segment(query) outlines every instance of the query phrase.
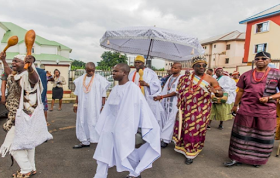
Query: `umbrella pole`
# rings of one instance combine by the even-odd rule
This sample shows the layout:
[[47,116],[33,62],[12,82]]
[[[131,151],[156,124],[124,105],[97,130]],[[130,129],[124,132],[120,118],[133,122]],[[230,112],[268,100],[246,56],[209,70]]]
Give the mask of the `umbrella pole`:
[[149,57],[152,44],[153,40],[152,38],[150,41],[147,57],[147,62],[146,63],[148,68],[149,68],[153,67],[151,65],[151,60],[149,60]]

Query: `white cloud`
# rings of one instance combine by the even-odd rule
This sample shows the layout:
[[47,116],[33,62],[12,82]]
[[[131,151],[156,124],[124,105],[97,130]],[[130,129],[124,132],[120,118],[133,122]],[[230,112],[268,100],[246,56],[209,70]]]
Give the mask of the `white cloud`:
[[8,1],[0,0],[0,21],[10,21],[26,29],[34,29],[37,34],[45,38],[59,42],[73,49],[71,54],[71,58],[95,62],[99,61],[101,55],[104,50],[99,45],[99,40],[107,29],[112,29],[129,26],[154,26],[179,31],[197,36],[201,40],[216,35],[236,30],[245,31],[245,25],[239,25],[239,21],[275,5],[280,2],[277,0],[271,0],[264,3],[263,0],[229,0],[177,0],[173,1],[169,0],[96,0],[93,1],[83,0],[76,1],[72,0],[50,0],[46,1],[40,0],[27,0],[23,1],[11,0]]

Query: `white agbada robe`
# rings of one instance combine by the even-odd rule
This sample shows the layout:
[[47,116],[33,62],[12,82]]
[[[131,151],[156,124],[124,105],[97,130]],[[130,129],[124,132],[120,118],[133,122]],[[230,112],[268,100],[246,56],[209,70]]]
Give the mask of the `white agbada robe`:
[[[97,143],[99,138],[99,136],[96,131],[95,128],[97,122],[100,115],[100,113],[102,106],[102,97],[107,97],[106,92],[110,84],[106,79],[98,74],[95,74],[94,77],[90,92],[89,93],[85,93],[83,89],[83,82],[84,76],[87,74],[83,74],[85,75],[81,76],[75,80],[74,79],[74,83],[76,87],[74,93],[74,94],[78,96],[78,103],[76,126],[76,134],[79,141],[86,145],[88,145],[91,143]],[[86,77],[86,83],[84,84],[88,85],[91,79],[91,77]]]
[[227,76],[223,76],[218,79],[217,79],[220,86],[227,94],[228,92],[228,98],[226,104],[231,104],[235,102],[236,92],[236,82],[234,80]]
[[[152,70],[148,68],[145,68],[144,71],[143,80],[147,83],[148,83],[150,87],[148,87],[144,86],[145,96],[146,99],[159,124],[161,129],[162,127],[162,120],[165,120],[165,113],[164,109],[159,101],[154,101],[153,97],[159,96],[162,90],[160,81],[158,78],[157,74]],[[140,87],[139,81],[140,77],[139,73],[135,70],[129,73],[129,80],[132,81],[133,81],[133,77],[136,72],[134,82],[139,88],[140,89],[139,85]]]
[[[105,105],[96,126],[96,130],[101,135],[93,158],[97,160],[98,165],[96,174],[93,178],[106,178],[108,169],[110,167],[116,166],[117,172],[129,171],[131,176],[138,176],[143,171],[148,168],[151,168],[154,161],[159,158],[161,154],[160,143],[160,129],[156,119],[148,105],[146,100],[138,87],[132,82],[130,81],[123,85],[118,85],[113,88]],[[147,142],[137,149],[135,147],[135,135],[137,132],[138,128],[141,128],[142,138]]]
[[[175,121],[176,119],[176,115],[178,111],[177,104],[177,96],[175,95],[176,96],[165,98],[161,101],[161,103],[166,113],[166,121],[165,119],[162,123],[163,127],[161,131],[161,140],[162,140],[166,143],[171,143],[173,134]],[[176,92],[177,87],[179,80],[180,79],[182,75],[180,75],[172,81],[171,80],[173,76],[174,75],[170,76],[165,85],[161,93],[161,95],[164,95]]]

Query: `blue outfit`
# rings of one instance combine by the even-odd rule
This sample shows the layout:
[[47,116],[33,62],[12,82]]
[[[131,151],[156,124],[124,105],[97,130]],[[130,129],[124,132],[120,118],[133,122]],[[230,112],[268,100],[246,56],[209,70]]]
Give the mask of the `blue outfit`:
[[43,91],[41,95],[41,98],[44,105],[44,107],[46,102],[47,86],[47,79],[45,70],[44,70],[40,68],[36,68],[37,71],[39,75],[40,79],[42,83],[43,89]]

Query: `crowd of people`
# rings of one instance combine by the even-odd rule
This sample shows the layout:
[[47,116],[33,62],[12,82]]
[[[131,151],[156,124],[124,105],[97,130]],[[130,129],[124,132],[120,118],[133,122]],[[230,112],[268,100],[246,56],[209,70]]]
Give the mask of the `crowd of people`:
[[[276,122],[277,115],[276,106],[280,109],[279,101],[280,75],[280,70],[270,67],[271,55],[266,52],[258,52],[255,57],[256,68],[241,75],[236,71],[230,75],[222,68],[208,69],[205,56],[196,56],[192,58],[192,70],[188,69],[183,73],[181,63],[175,62],[167,76],[163,77],[161,83],[155,72],[145,66],[145,59],[142,55],[135,58],[135,71],[130,71],[129,65],[122,63],[113,67],[113,79],[119,83],[112,90],[107,99],[107,91],[110,83],[103,77],[95,73],[95,66],[93,62],[86,63],[86,73],[74,81],[76,100],[72,110],[76,113],[76,136],[80,143],[73,146],[73,149],[80,149],[84,147],[90,147],[90,143],[98,143],[93,157],[97,162],[97,168],[94,178],[106,178],[108,174],[108,168],[115,166],[118,172],[129,171],[127,178],[141,178],[141,172],[152,167],[152,163],[161,156],[161,149],[168,147],[173,140],[176,152],[183,154],[186,158],[185,163],[190,165],[203,149],[207,130],[211,130],[211,122],[216,121],[220,122],[218,129],[223,130],[223,122],[234,118],[230,140],[229,153],[230,161],[223,163],[227,167],[242,164],[248,164],[257,167],[266,164],[273,150],[274,140],[280,138],[280,121]],[[65,81],[58,70],[54,70],[54,78],[50,73],[35,67],[33,63],[37,60],[32,56],[15,56],[12,63],[12,70],[5,61],[6,54],[2,52],[0,58],[5,68],[5,74],[1,77],[8,89],[7,98],[2,98],[5,102],[8,112],[8,119],[3,127],[7,134],[0,150],[2,156],[10,153],[21,168],[12,177],[29,177],[36,174],[35,159],[35,147],[52,138],[47,129],[47,114],[46,85],[49,80],[53,83],[53,93],[51,110],[52,112],[55,99],[59,99],[59,112],[62,108],[63,88]],[[24,124],[27,117],[36,117],[45,119],[37,119],[38,128],[30,128]],[[38,133],[35,138],[27,137],[28,133]],[[24,69],[24,64],[29,64],[28,68]],[[17,134],[19,132],[27,133],[23,135]]]

